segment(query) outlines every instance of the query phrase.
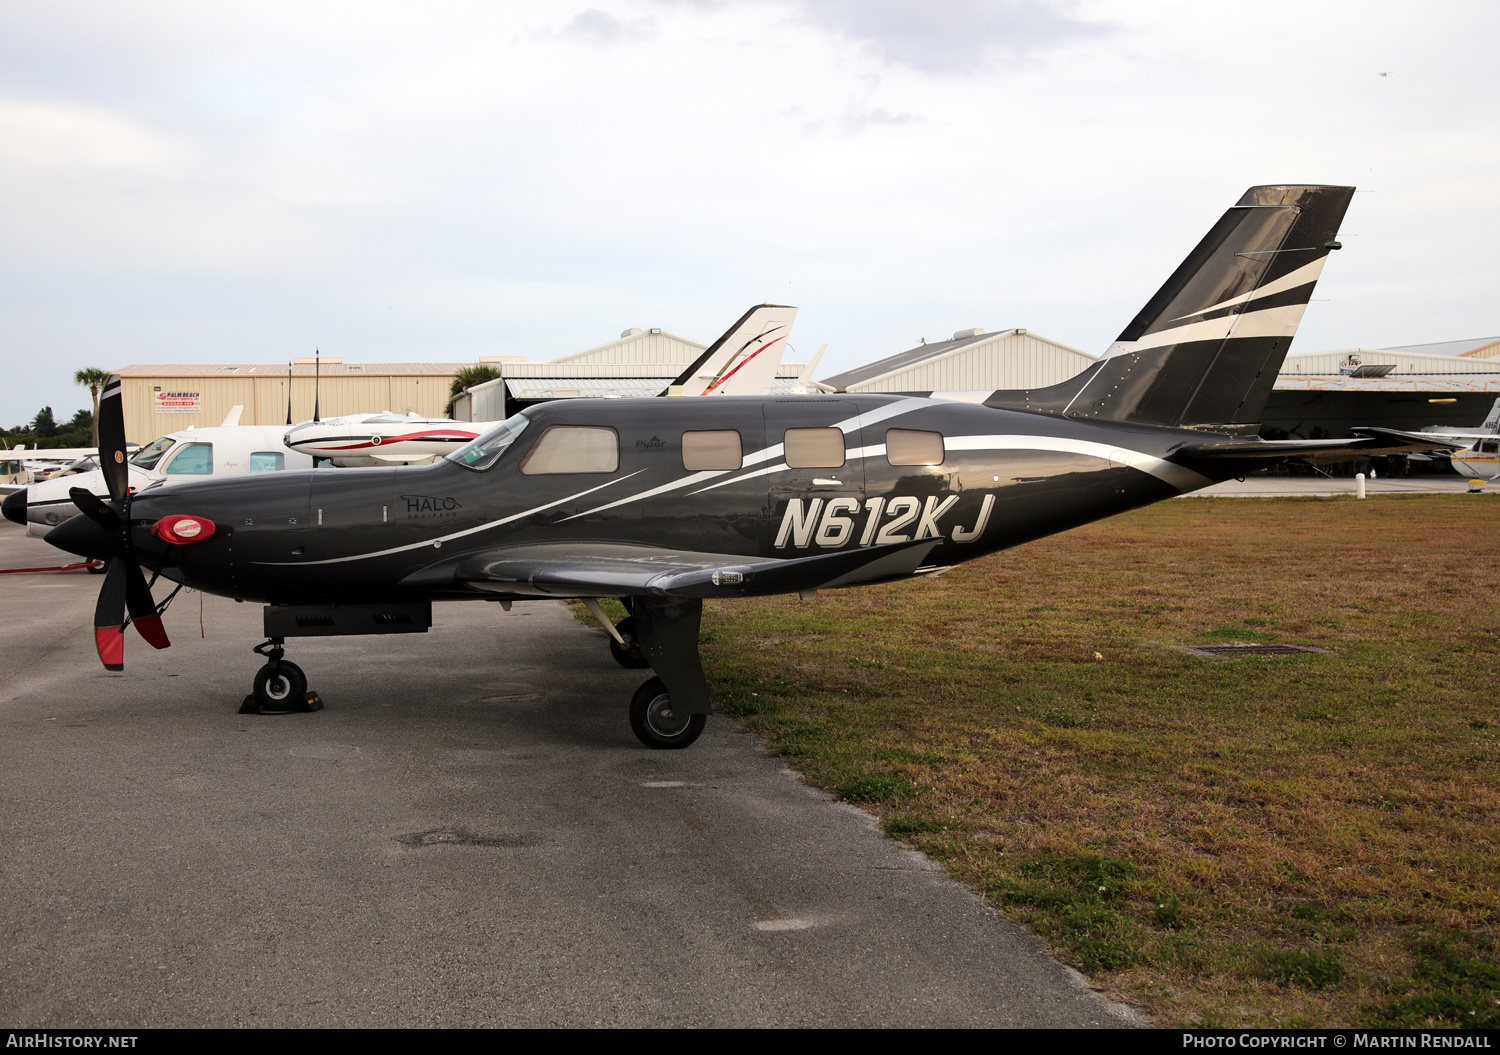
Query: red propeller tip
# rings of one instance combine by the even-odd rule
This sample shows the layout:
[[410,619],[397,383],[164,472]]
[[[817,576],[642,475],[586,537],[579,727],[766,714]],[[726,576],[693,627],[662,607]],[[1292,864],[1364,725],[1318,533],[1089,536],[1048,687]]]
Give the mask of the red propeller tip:
[[132,619],[133,623],[143,638],[156,649],[165,649],[171,645],[161,619],[157,615]]
[[123,671],[124,643],[124,626],[95,628],[96,646],[100,658],[107,670],[114,671]]

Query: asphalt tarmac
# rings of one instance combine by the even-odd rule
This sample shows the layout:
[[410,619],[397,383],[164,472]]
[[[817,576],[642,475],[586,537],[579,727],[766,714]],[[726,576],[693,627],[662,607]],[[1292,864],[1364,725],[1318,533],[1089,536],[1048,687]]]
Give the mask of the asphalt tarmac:
[[[105,673],[92,650],[92,608],[102,577],[77,572],[0,575],[0,872],[0,1027],[395,1026],[1120,1026],[1138,1021],[1130,1010],[1109,1003],[924,858],[883,835],[867,815],[808,787],[720,716],[687,751],[651,752],[631,735],[624,710],[643,675],[611,661],[602,631],[580,624],[562,604],[439,604],[428,635],[293,640],[289,652],[328,704],[322,712],[274,717],[236,714],[259,660],[260,606],[183,592],[164,618],[174,647],[157,653],[130,630],[124,674]],[[0,521],[0,569],[63,563],[58,552]]]

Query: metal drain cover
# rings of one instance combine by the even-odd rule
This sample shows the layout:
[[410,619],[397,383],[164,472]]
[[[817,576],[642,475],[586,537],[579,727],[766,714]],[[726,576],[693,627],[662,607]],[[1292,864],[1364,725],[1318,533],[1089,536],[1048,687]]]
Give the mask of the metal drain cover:
[[1333,654],[1331,650],[1312,647],[1296,646],[1281,644],[1211,644],[1186,646],[1182,649],[1192,655],[1214,658],[1230,658],[1238,656],[1285,656],[1307,654]]

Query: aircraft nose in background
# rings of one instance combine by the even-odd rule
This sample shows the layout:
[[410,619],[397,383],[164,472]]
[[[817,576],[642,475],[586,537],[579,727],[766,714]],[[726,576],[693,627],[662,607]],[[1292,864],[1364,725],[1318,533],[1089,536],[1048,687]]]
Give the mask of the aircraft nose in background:
[[7,495],[0,505],[0,515],[13,522],[26,527],[27,497],[26,487]]
[[46,542],[67,552],[94,559],[108,559],[121,551],[121,542],[118,534],[107,530],[88,516],[79,515],[70,518],[47,533],[43,538]]

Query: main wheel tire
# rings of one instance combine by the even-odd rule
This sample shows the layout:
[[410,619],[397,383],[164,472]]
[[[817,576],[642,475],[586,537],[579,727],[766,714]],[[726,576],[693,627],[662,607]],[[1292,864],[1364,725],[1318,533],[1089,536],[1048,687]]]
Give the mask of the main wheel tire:
[[706,723],[706,714],[684,715],[673,713],[670,697],[662,681],[653,677],[640,686],[632,698],[629,715],[632,730],[642,743],[653,749],[679,749],[689,746],[701,735]]
[[278,711],[291,711],[306,694],[307,682],[305,674],[296,664],[283,660],[276,663],[268,663],[257,672],[254,679],[253,692],[257,702],[263,710]]
[[635,633],[635,625],[632,617],[627,617],[616,624],[616,629],[625,642],[624,646],[612,637],[608,640],[611,654],[620,665],[628,669],[645,669],[650,667],[650,663],[643,651],[638,638]]

